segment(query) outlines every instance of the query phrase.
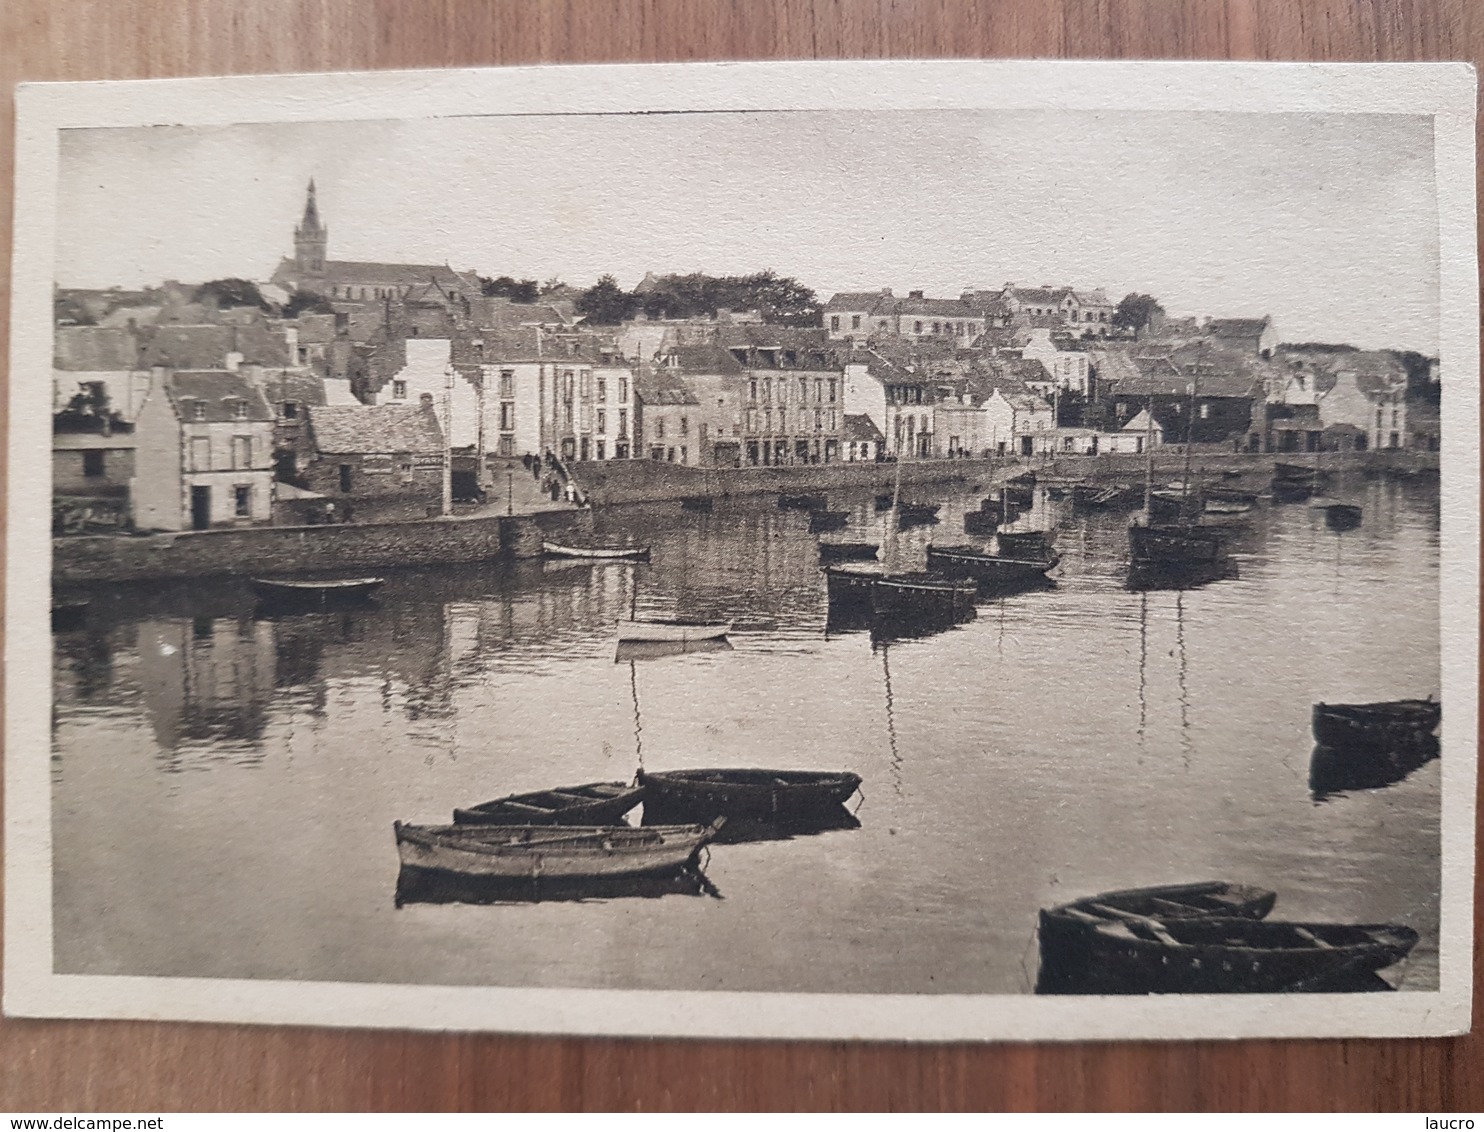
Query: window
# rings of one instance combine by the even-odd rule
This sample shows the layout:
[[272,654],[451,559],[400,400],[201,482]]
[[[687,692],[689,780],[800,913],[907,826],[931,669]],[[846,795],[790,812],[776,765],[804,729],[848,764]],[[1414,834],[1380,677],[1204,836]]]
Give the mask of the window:
[[688,464],[688,448],[685,446],[681,446],[680,451],[680,463],[683,465]]
[[409,461],[404,461],[399,463],[400,482],[404,485],[410,485],[413,481],[413,464]]
[[252,467],[252,438],[248,436],[234,436],[232,440],[232,468],[237,469],[247,469]]
[[502,399],[513,399],[515,375],[513,370],[500,370],[499,381],[499,394]]
[[591,372],[587,370],[582,370],[580,376],[580,393],[583,400],[591,400],[592,396],[592,376]]
[[600,438],[596,443],[596,459],[601,460],[606,459],[606,442]]
[[1393,408],[1391,415],[1391,424],[1393,428],[1398,427],[1398,409]]
[[406,380],[393,380],[393,398],[399,400],[405,399],[407,395],[407,385]]
[[781,432],[787,432],[786,414],[786,410],[781,407],[778,411],[778,430]]
[[881,331],[886,331],[888,327],[888,323],[884,320],[878,321],[878,329]]
[[563,421],[564,425],[570,428],[572,424],[573,416],[572,402],[569,400],[563,403]]
[[351,493],[353,484],[353,469],[351,464],[341,464],[338,469],[339,473],[339,488],[342,493]]
[[679,433],[683,436],[688,434],[688,416],[682,415],[679,419]]
[[772,433],[772,413],[771,409],[765,409],[763,413],[764,424],[763,431],[766,433]]
[[832,332],[838,332],[841,327],[840,316],[831,316],[830,328]]
[[203,421],[206,417],[206,407],[204,401],[196,401],[193,406],[193,416],[196,421]]
[[664,416],[656,416],[656,438],[661,439],[665,438],[666,426],[666,422]]
[[852,315],[852,329],[856,330],[860,329],[861,323],[861,315]]
[[191,466],[193,471],[211,471],[210,446],[210,440],[205,437],[194,437],[191,444]]
[[756,379],[752,379],[749,384],[749,400],[755,403],[758,399],[758,383]]
[[621,439],[626,438],[628,434],[628,409],[619,409],[618,432],[618,437]]
[[923,323],[920,321],[914,321],[914,334],[921,334],[923,329]]
[[823,428],[823,411],[819,409],[816,409],[814,414],[815,420],[815,430],[820,432]]
[[669,447],[667,454],[667,462],[674,463],[676,459],[676,449],[673,447]]
[[829,413],[829,428],[831,432],[838,431],[838,422],[837,411],[832,409]]
[[307,347],[301,346],[297,348],[297,354],[298,362],[302,365],[307,364],[309,357],[309,352]]
[[562,381],[562,395],[564,400],[570,402],[574,397],[575,378],[574,371],[570,370],[566,370],[563,374]]
[[85,477],[102,477],[105,473],[105,453],[101,450],[85,450],[83,454],[83,473]]
[[772,398],[772,384],[770,378],[764,378],[762,382],[763,402],[770,402]]
[[835,378],[828,381],[828,400],[832,403],[836,402],[837,398],[837,382]]
[[618,398],[621,402],[627,402],[629,398],[629,382],[627,377],[619,377]]
[[800,403],[807,403],[808,399],[808,383],[807,379],[801,378],[799,381],[799,399]]
[[607,379],[603,376],[598,376],[596,386],[596,400],[600,403],[606,402],[607,398]]
[[498,444],[498,454],[503,457],[514,457],[514,437],[509,434],[500,436]]
[[933,334],[938,334],[940,331],[940,324],[936,321],[931,324],[931,329]]
[[500,431],[513,431],[515,427],[515,422],[514,411],[515,407],[513,402],[502,402],[500,406]]
[[252,489],[250,485],[234,485],[234,513],[236,517],[247,518],[251,516]]
[[296,401],[285,401],[282,405],[281,414],[284,419],[297,419],[299,407]]
[[[596,413],[596,432],[600,434],[606,433],[606,410],[599,409]],[[602,458],[600,454],[599,458]]]
[[1210,418],[1210,411],[1211,407],[1209,402],[1201,402],[1199,408],[1200,419],[1207,420]]

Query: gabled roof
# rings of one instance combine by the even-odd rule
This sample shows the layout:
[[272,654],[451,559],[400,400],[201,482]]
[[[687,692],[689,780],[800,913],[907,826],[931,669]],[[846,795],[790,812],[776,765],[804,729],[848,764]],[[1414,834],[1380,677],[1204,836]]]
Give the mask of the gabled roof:
[[640,368],[634,378],[634,394],[642,404],[650,406],[669,405],[694,405],[700,404],[694,392],[679,373],[667,367],[655,367],[646,365]]
[[[212,423],[250,421],[272,421],[275,417],[260,391],[240,373],[223,370],[175,371],[164,378],[164,390],[182,420]],[[245,416],[237,412],[238,403],[246,403]],[[203,406],[201,416],[196,414],[196,405]]]
[[1086,306],[1106,306],[1111,307],[1115,305],[1109,299],[1103,289],[1099,288],[1089,291],[1075,291],[1071,292],[1079,304]]
[[61,370],[79,372],[129,371],[139,367],[139,345],[134,333],[126,328],[91,326],[64,326],[56,328],[54,340],[54,367]]
[[283,334],[261,324],[244,326],[207,324],[158,326],[146,335],[138,364],[145,368],[157,366],[187,370],[204,370],[224,368],[229,354],[238,353],[244,363],[282,367],[291,364]]
[[899,301],[898,314],[911,317],[947,317],[953,319],[974,318],[980,313],[973,307],[959,299],[906,298]]
[[402,453],[429,455],[443,452],[442,432],[435,412],[419,404],[389,404],[376,406],[313,406],[307,411],[315,449],[326,454],[385,454]]
[[1068,288],[1062,287],[1043,288],[1037,287],[1011,287],[1005,289],[1023,304],[1037,304],[1044,305],[1060,303],[1070,292]]
[[874,312],[880,303],[894,301],[890,289],[877,290],[879,291],[838,293],[831,296],[824,306],[825,312],[838,311],[859,311]]
[[847,414],[843,418],[842,439],[848,442],[858,442],[867,441],[879,443],[884,442],[884,435],[868,414]]
[[264,397],[270,402],[276,404],[287,401],[292,401],[305,406],[322,405],[327,402],[324,380],[316,375],[301,370],[283,371],[270,370],[261,375],[261,387]]
[[1269,318],[1265,316],[1261,318],[1240,318],[1210,319],[1206,331],[1217,338],[1241,338],[1258,337],[1268,328]]
[[740,376],[746,372],[745,368],[729,350],[716,344],[694,344],[675,347],[669,354],[675,359],[675,365],[683,374],[713,374],[725,376]]

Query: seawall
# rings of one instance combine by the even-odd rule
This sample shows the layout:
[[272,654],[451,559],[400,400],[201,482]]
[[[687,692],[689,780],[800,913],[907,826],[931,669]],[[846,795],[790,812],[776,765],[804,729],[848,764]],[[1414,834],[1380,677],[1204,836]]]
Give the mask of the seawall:
[[542,538],[578,534],[591,529],[592,513],[566,510],[544,514],[325,526],[241,528],[138,536],[69,537],[52,540],[52,575],[55,585],[167,578],[333,571],[475,562],[499,558],[539,557]]

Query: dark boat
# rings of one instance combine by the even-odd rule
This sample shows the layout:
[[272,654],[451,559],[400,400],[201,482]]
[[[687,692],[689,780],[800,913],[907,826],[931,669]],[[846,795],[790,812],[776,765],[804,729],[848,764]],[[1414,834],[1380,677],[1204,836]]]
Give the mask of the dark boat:
[[1429,698],[1422,700],[1406,700],[1360,704],[1315,704],[1312,710],[1312,730],[1317,743],[1329,747],[1344,750],[1390,750],[1425,747],[1442,721],[1442,704]]
[[384,583],[384,579],[377,577],[307,580],[251,578],[249,583],[257,595],[266,602],[284,605],[320,606],[363,603],[371,600]]
[[1355,925],[1196,917],[1181,919],[1133,918],[1093,926],[1085,993],[1127,994],[1274,993],[1325,989],[1327,983],[1373,974],[1407,957],[1419,937],[1410,927],[1390,924]]
[[715,653],[735,651],[732,645],[726,637],[670,641],[621,640],[617,642],[614,659],[616,663],[653,660],[676,656],[703,653]]
[[846,511],[812,510],[809,516],[808,526],[810,531],[815,533],[842,529],[848,525],[850,513]]
[[1436,736],[1429,736],[1424,742],[1397,749],[1378,749],[1362,748],[1340,749],[1317,745],[1312,752],[1309,770],[1309,789],[1314,802],[1322,802],[1336,795],[1351,791],[1381,789],[1399,782],[1440,755],[1440,743]]
[[1363,509],[1358,505],[1339,503],[1316,503],[1310,505],[1324,512],[1326,526],[1335,531],[1344,531],[1356,529],[1363,524]]
[[51,627],[53,631],[68,631],[80,628],[85,624],[90,602],[83,600],[76,601],[53,601],[51,608]]
[[479,905],[520,904],[620,899],[654,899],[665,896],[693,896],[715,895],[715,890],[697,867],[685,867],[671,872],[584,878],[484,878],[412,868],[399,870],[394,901],[396,905],[461,903]]
[[637,781],[645,790],[645,816],[687,814],[703,819],[724,816],[772,817],[823,812],[831,813],[853,795],[861,784],[860,776],[850,772],[826,772],[740,768],[710,769],[661,772],[638,771]]
[[870,594],[871,609],[878,617],[895,618],[945,618],[972,609],[977,592],[977,585],[971,580],[945,576],[942,572],[885,572],[874,581]]
[[872,590],[876,581],[883,576],[884,571],[880,565],[833,565],[820,568],[826,577],[829,604],[831,608],[846,606],[861,606],[869,608]]
[[1274,479],[1271,486],[1273,499],[1280,503],[1297,503],[1306,501],[1314,494],[1315,488],[1312,482],[1306,481]]
[[1150,512],[1156,522],[1174,522],[1194,519],[1202,513],[1205,507],[1205,500],[1199,493],[1165,490],[1157,490],[1150,493]]
[[999,553],[1012,557],[1020,557],[1051,554],[1055,540],[1055,532],[1044,530],[1012,531],[999,530],[996,537]]
[[778,508],[788,509],[817,510],[824,509],[827,505],[826,496],[815,494],[780,494],[777,501]]
[[423,826],[395,822],[394,829],[402,868],[482,880],[571,883],[590,880],[673,872],[694,866],[702,849],[715,837],[725,819],[707,825],[621,826],[497,826],[475,825]]
[[648,561],[650,554],[649,546],[593,546],[579,547],[543,540],[542,545],[542,553],[544,557],[553,559],[616,560]]
[[466,808],[454,809],[452,818],[456,824],[491,825],[579,825],[594,826],[615,824],[643,799],[642,788],[622,782],[600,782],[512,795]]
[[1018,553],[1003,552],[992,554],[972,545],[938,546],[929,545],[927,552],[928,569],[953,577],[971,578],[986,585],[1007,586],[1043,581],[1046,575],[1060,563],[1060,557],[1043,545],[1040,549]]
[[818,546],[820,562],[836,562],[854,560],[876,560],[880,552],[879,544],[863,542],[820,542]]
[[941,505],[937,504],[907,503],[899,503],[897,510],[897,524],[899,528],[909,526],[930,524],[938,522],[938,515]]
[[1242,503],[1254,505],[1260,500],[1257,493],[1227,488],[1215,487],[1207,487],[1204,491],[1205,498],[1210,501],[1229,503]]
[[1277,898],[1274,892],[1252,886],[1220,881],[1110,891],[1040,911],[1038,930],[1041,964],[1038,993],[1072,992],[1086,979],[1094,951],[1094,929],[1102,924],[1120,922],[1131,917],[1174,920],[1202,917],[1261,919],[1270,912]]
[[1129,528],[1131,556],[1133,563],[1143,565],[1180,565],[1184,566],[1219,562],[1226,555],[1220,534],[1215,530],[1185,523],[1163,524],[1158,523],[1144,524],[1134,523]]
[[861,821],[842,804],[831,804],[818,809],[798,814],[768,815],[746,815],[736,814],[729,816],[725,825],[715,840],[714,844],[732,844],[787,840],[818,835],[824,833],[860,829]]
[[1291,482],[1312,483],[1327,478],[1328,473],[1312,465],[1293,464],[1281,462],[1274,462],[1274,480]]
[[681,499],[681,509],[700,512],[712,512],[715,500],[710,496],[692,496]]

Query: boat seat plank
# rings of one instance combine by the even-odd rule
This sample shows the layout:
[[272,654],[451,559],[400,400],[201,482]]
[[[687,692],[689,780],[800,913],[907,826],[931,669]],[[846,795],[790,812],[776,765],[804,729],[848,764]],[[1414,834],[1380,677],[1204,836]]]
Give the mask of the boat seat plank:
[[1305,941],[1321,949],[1329,950],[1333,950],[1333,945],[1314,934],[1304,927],[1296,925],[1294,928],[1295,934]]

